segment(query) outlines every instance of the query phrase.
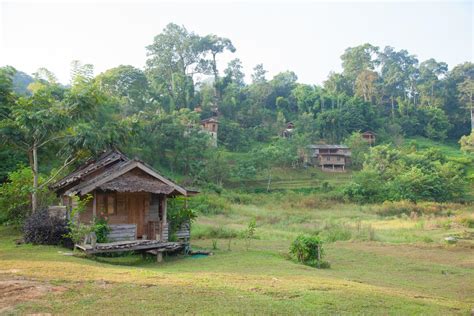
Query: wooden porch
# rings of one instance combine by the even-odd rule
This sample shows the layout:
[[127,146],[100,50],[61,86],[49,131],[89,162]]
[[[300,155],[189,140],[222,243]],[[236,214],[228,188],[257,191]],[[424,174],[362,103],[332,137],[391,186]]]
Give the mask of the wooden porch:
[[183,242],[165,242],[154,240],[131,240],[129,241],[119,241],[108,243],[86,244],[78,244],[74,246],[79,249],[85,252],[86,254],[91,255],[103,253],[108,253],[132,251],[142,252],[143,255],[148,252],[157,255],[157,261],[162,262],[162,254],[165,252],[174,252],[184,250],[187,244]]
[[74,246],[89,255],[104,253],[124,252],[131,251],[137,251],[143,254],[150,253],[157,256],[157,261],[162,262],[162,254],[165,252],[174,252],[186,249],[189,245],[190,230],[189,223],[183,223],[175,234],[178,242],[168,242],[168,230],[165,235],[158,233],[157,228],[153,225],[149,225],[149,232],[158,238],[154,240],[146,239],[144,234],[141,239],[137,239],[137,224],[123,224],[109,225],[110,230],[107,237],[110,242],[104,243],[97,243],[94,232],[88,235],[82,244],[77,244]]

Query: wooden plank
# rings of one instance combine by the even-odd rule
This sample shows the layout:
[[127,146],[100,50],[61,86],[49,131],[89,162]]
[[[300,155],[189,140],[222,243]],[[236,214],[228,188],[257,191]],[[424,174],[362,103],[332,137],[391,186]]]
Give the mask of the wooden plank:
[[118,229],[131,228],[135,228],[136,226],[136,224],[113,224],[108,226],[112,229]]
[[139,240],[135,241],[123,242],[119,242],[104,244],[97,244],[96,248],[91,248],[90,246],[76,245],[76,246],[84,251],[89,254],[130,251],[156,250],[162,252],[171,251],[175,251],[183,247],[183,243],[171,242],[162,242],[142,241]]
[[116,233],[126,233],[135,232],[135,228],[131,228],[133,229],[122,229],[110,230],[110,232],[111,234]]
[[110,231],[107,237],[111,241],[136,240],[136,229],[137,229],[135,224],[116,224],[114,225],[109,225],[110,229]]

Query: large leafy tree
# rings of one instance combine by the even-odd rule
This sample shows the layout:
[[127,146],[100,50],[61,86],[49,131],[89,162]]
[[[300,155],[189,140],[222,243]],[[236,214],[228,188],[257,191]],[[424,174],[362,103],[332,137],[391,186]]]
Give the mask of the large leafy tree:
[[[37,192],[47,185],[59,174],[78,159],[96,153],[120,143],[120,118],[115,113],[113,108],[105,95],[98,89],[93,77],[93,69],[91,65],[83,65],[76,61],[72,66],[71,86],[66,88],[57,83],[53,74],[45,69],[41,69],[35,75],[36,80],[28,87],[32,94],[17,98],[7,109],[3,109],[0,122],[0,136],[2,142],[16,148],[26,154],[33,177],[32,190],[32,211],[37,210]],[[40,155],[47,157],[52,151],[56,152],[55,158],[61,161],[60,167],[53,172],[44,182],[39,183],[41,162],[45,165],[50,163],[40,159]]]
[[430,106],[441,107],[443,104],[443,95],[444,89],[442,85],[441,77],[446,75],[448,68],[447,64],[443,62],[438,62],[432,58],[421,63],[419,67],[419,72],[418,89],[420,93],[420,104]]
[[[8,117],[15,103],[17,98],[14,92],[14,85],[15,75],[17,74],[17,70],[10,66],[0,67],[0,121]],[[26,164],[27,162],[21,151],[5,142],[0,142],[0,182],[6,180],[8,173],[18,166],[17,165],[22,163]]]
[[465,99],[461,96],[459,89],[461,84],[465,81],[470,79],[474,80],[474,63],[470,62],[465,62],[454,67],[446,76],[443,80],[444,91],[445,95],[445,101],[443,107],[443,109],[448,116],[449,120],[452,125],[452,127],[449,132],[450,139],[458,139],[462,136],[470,133],[471,129],[470,116],[466,107]]
[[[0,133],[2,141],[6,142],[27,154],[30,166],[33,176],[32,211],[35,211],[37,207],[37,192],[39,188],[39,161],[38,154],[39,150],[56,141],[64,136],[65,127],[69,124],[70,118],[67,110],[62,102],[62,89],[53,83],[48,83],[36,82],[31,97],[20,97],[11,108],[8,113],[3,113],[0,123]],[[65,161],[65,166],[69,164],[71,160]]]
[[148,85],[148,81],[143,71],[132,66],[126,65],[122,65],[108,70],[96,77],[96,82],[100,89],[116,102],[120,105],[122,115],[125,116],[145,110],[151,105]]
[[381,75],[383,82],[383,92],[386,98],[388,98],[390,103],[392,118],[395,114],[396,99],[399,97],[405,99],[415,96],[414,95],[415,91],[413,89],[417,74],[417,67],[418,61],[415,56],[410,55],[408,51],[404,50],[397,51],[392,47],[387,46],[379,55],[379,61],[381,68]]
[[155,36],[153,43],[147,47],[148,58],[146,72],[156,99],[166,104],[169,109],[181,108],[185,108],[189,106],[192,100],[194,93],[194,86],[193,75],[199,71],[198,66],[204,52],[201,42],[201,38],[193,32],[188,31],[185,27],[170,23],[165,28],[162,33]]
[[251,76],[252,80],[252,83],[256,84],[261,83],[265,83],[266,81],[266,77],[265,77],[267,72],[264,68],[263,64],[258,64],[253,68],[253,72]]
[[204,69],[208,70],[213,74],[215,83],[217,83],[219,79],[219,74],[217,62],[217,55],[227,51],[234,53],[236,49],[233,45],[231,40],[227,38],[220,37],[213,34],[209,34],[201,39],[199,44],[200,50],[210,55],[210,60],[202,60],[201,65],[205,67]]
[[469,111],[470,115],[471,123],[471,131],[474,131],[474,79],[468,78],[458,85],[458,88],[460,95],[461,102],[463,102],[465,106],[465,108]]
[[377,82],[379,78],[377,72],[368,69],[360,72],[357,77],[355,83],[355,95],[362,97],[365,102],[374,103],[378,88],[377,86]]
[[244,80],[245,76],[243,72],[243,68],[242,63],[240,59],[233,59],[228,63],[227,67],[224,71],[225,76],[224,79],[224,84],[233,83],[241,87],[243,87],[245,84]]
[[222,85],[219,78],[219,74],[217,62],[217,55],[223,53],[227,51],[234,53],[236,49],[233,45],[230,39],[217,36],[218,35],[210,34],[200,39],[199,47],[201,51],[205,53],[206,55],[210,55],[210,59],[205,58],[201,59],[200,64],[203,73],[210,73],[214,76],[215,98],[216,103],[220,102],[221,98],[222,91]]
[[343,70],[343,74],[347,79],[350,83],[352,89],[355,90],[356,82],[361,73],[367,71],[373,71],[377,64],[377,55],[379,48],[368,43],[359,46],[347,48],[344,53],[341,57]]

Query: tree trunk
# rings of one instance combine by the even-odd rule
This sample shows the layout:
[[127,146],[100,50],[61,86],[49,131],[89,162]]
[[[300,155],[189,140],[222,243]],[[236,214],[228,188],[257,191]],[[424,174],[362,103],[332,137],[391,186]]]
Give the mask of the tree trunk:
[[395,97],[391,96],[391,111],[392,121],[394,118],[394,98]]
[[272,175],[270,171],[269,172],[269,176],[267,184],[267,192],[269,192],[272,178]]
[[215,102],[214,106],[218,107],[218,103],[220,103],[221,95],[220,97],[219,85],[219,81],[218,83],[219,78],[217,66],[216,56],[216,52],[212,54],[213,60],[212,65],[214,77],[214,102]]
[[38,182],[38,176],[39,178],[38,171],[38,165],[37,150],[37,146],[35,143],[32,148],[32,162],[33,182],[32,203],[32,212],[36,212],[38,204],[37,198]]
[[434,86],[432,83],[431,88],[430,104],[428,105],[432,106],[433,100],[434,90]]
[[472,103],[471,102],[471,107],[470,111],[471,117],[471,132],[474,132],[474,107]]

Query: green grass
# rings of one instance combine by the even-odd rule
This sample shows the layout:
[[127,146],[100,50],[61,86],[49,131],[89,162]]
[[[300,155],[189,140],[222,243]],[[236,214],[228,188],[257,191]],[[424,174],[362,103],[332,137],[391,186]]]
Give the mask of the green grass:
[[[88,313],[115,314],[316,314],[468,314],[474,303],[474,248],[468,239],[455,245],[446,245],[442,239],[446,236],[474,230],[456,223],[459,216],[472,216],[471,208],[462,206],[450,216],[393,217],[383,218],[376,215],[377,206],[362,206],[347,204],[319,204],[317,197],[296,193],[277,193],[273,194],[253,194],[246,198],[246,204],[231,203],[229,212],[217,215],[201,215],[193,226],[193,247],[211,249],[214,243],[218,248],[213,256],[197,259],[186,257],[166,257],[164,263],[159,265],[151,258],[145,260],[138,256],[88,258],[63,255],[67,250],[57,247],[22,245],[15,245],[14,241],[20,234],[10,228],[0,228],[0,282],[21,277],[63,289],[35,299],[16,302],[9,312],[15,314],[41,313],[80,314]],[[313,233],[318,232],[327,240],[346,240],[326,243],[326,258],[331,264],[331,269],[320,270],[298,264],[288,259],[287,254],[290,243],[300,233]],[[256,239],[252,240],[248,252],[244,241],[238,237],[253,217],[257,220]],[[375,238],[369,238],[369,228],[374,231]]]
[[405,141],[405,146],[409,146],[412,141],[416,142],[417,149],[421,150],[435,148],[439,150],[448,157],[455,158],[464,158],[469,156],[468,154],[464,153],[460,150],[460,146],[457,142],[444,143],[432,140],[422,137],[414,137],[412,138],[407,138]]
[[320,189],[323,185],[325,183],[333,188],[346,184],[352,179],[352,173],[350,170],[345,173],[336,173],[322,172],[319,168],[311,167],[306,168],[273,168],[271,172],[271,178],[269,184],[269,177],[267,172],[261,173],[257,175],[256,179],[251,180],[233,181],[226,182],[226,187],[248,190],[261,190],[265,191],[269,188],[269,191],[280,190],[293,190],[316,189]]
[[[416,215],[380,216],[381,205],[359,205],[336,202],[326,197],[322,186],[325,181],[333,191],[351,180],[352,173],[324,173],[317,169],[274,168],[272,172],[271,193],[250,193],[255,191],[266,192],[267,179],[265,174],[258,175],[256,180],[229,184],[246,190],[226,190],[220,195],[201,195],[193,198],[203,206],[200,215],[192,227],[192,248],[213,250],[214,256],[197,259],[183,256],[165,257],[165,263],[157,264],[152,257],[144,259],[139,255],[89,258],[79,255],[64,255],[69,251],[60,247],[21,245],[14,244],[20,233],[14,229],[0,226],[0,313],[17,314],[45,313],[60,314],[204,314],[208,315],[239,314],[319,314],[468,315],[474,305],[474,228],[469,226],[474,220],[474,205],[449,204],[442,212]],[[298,264],[288,258],[288,249],[293,239],[301,233],[318,234],[325,240],[325,259],[331,263],[331,268],[321,270]],[[9,297],[2,292],[2,282],[20,279],[26,280],[57,289],[37,297],[23,296],[7,304],[1,302]],[[256,234],[247,251],[243,232],[253,218],[257,221]],[[466,159],[454,145],[442,145],[440,149],[453,159]],[[418,146],[425,148],[439,144],[423,139],[417,139]],[[444,237],[457,236],[460,240],[454,245],[445,244]]]

